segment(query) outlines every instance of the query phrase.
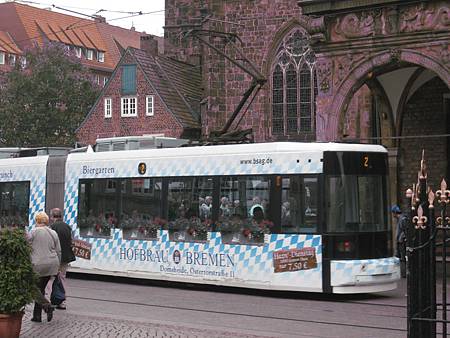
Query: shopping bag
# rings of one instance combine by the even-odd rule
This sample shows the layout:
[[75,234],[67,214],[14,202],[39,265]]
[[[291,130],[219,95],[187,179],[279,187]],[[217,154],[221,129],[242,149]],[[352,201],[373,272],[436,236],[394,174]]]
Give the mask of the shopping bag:
[[65,292],[59,273],[55,278],[52,285],[52,290],[50,298],[51,304],[56,305],[60,305],[65,299]]

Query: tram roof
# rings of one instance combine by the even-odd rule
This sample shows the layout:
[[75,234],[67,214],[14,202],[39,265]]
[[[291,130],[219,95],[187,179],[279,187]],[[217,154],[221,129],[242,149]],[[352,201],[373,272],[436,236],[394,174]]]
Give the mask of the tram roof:
[[81,161],[94,159],[101,160],[141,158],[145,158],[149,157],[153,158],[182,157],[189,157],[215,155],[234,155],[276,153],[290,153],[294,152],[313,153],[322,153],[326,151],[363,152],[375,152],[388,153],[384,147],[379,145],[361,144],[339,143],[311,143],[289,142],[273,142],[271,143],[257,143],[245,144],[223,145],[170,148],[131,150],[104,152],[97,152],[75,153],[69,154],[68,161]]

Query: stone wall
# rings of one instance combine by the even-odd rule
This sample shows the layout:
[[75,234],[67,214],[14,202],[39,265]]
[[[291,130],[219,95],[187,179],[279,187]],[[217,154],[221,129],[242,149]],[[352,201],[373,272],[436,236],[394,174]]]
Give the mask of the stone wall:
[[[417,90],[406,104],[403,119],[402,136],[406,136],[442,134],[446,134],[448,122],[445,113],[443,103],[443,95],[450,92],[448,88],[439,78],[435,77]],[[430,186],[435,192],[438,188],[441,180],[446,174],[447,170],[447,138],[443,137],[437,138],[410,138],[402,139],[400,143],[399,180],[399,189],[402,198],[407,188],[411,187],[413,183],[417,183],[417,173],[419,169],[422,149],[424,148]]]
[[[205,20],[201,28],[206,29],[236,33],[243,43],[236,41],[236,45],[241,49],[244,54],[269,80],[270,56],[289,26],[294,27],[300,16],[300,10],[295,0],[224,1],[214,0],[209,1],[191,0],[167,0],[165,36],[168,40],[165,46],[166,55],[173,55],[186,61],[197,62],[203,66],[203,78],[206,90],[206,103],[202,118],[203,134],[222,127],[234,110],[251,83],[251,77],[243,71],[215,52],[192,39],[182,39],[183,33],[195,27],[191,26],[201,22],[201,18],[209,15],[210,20]],[[239,125],[240,128],[253,128],[256,141],[264,141],[271,140],[270,129],[270,108],[269,104],[270,86],[268,81],[256,98]],[[216,46],[233,58],[239,58],[230,46],[226,46],[223,40],[209,38],[208,41]]]

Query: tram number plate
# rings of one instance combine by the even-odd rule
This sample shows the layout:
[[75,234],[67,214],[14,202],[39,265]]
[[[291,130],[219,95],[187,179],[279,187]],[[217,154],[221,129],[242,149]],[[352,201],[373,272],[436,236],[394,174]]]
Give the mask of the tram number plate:
[[92,245],[90,243],[80,240],[76,239],[72,241],[72,249],[75,256],[81,258],[85,259],[90,260],[91,256],[91,249]]
[[274,273],[284,272],[304,270],[316,268],[317,264],[316,253],[315,248],[311,247],[308,247],[300,249],[281,250],[273,252]]

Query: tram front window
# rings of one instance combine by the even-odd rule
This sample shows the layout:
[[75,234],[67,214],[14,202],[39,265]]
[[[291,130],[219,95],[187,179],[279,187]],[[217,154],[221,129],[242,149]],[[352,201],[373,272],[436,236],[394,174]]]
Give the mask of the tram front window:
[[327,224],[329,232],[372,232],[387,231],[387,226],[385,219],[385,212],[383,196],[383,177],[380,175],[362,176],[356,175],[344,175],[340,176],[328,176],[326,185],[327,207]]

